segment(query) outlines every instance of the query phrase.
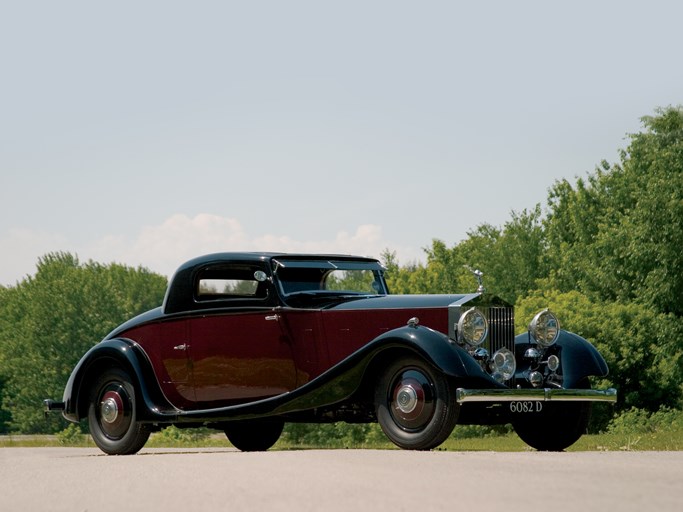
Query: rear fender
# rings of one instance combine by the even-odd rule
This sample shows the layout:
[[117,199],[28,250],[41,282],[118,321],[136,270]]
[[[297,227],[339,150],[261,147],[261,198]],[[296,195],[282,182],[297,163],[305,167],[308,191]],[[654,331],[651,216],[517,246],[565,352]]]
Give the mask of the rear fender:
[[87,416],[89,396],[94,381],[102,372],[114,367],[119,367],[127,371],[130,375],[138,396],[137,405],[138,418],[142,421],[154,419],[155,413],[161,407],[173,409],[168,403],[160,389],[148,358],[140,346],[130,340],[122,338],[116,338],[103,341],[92,347],[81,359],[74,369],[66,385],[63,398],[64,404],[63,416],[69,421],[76,422]]

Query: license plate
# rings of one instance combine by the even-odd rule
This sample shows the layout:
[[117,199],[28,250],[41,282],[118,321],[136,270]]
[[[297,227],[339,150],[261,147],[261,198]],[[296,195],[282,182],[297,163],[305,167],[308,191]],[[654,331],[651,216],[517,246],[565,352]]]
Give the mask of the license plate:
[[542,411],[543,407],[543,402],[539,401],[512,401],[509,406],[512,413],[523,414],[534,413],[538,413]]

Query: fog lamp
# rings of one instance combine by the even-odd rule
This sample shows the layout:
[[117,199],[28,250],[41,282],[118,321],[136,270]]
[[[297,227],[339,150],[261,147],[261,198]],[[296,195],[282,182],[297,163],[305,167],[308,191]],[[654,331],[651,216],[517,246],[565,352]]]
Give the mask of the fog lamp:
[[557,371],[560,365],[560,361],[559,357],[555,355],[552,355],[548,357],[548,362],[547,362],[549,370],[553,372]]
[[532,386],[536,388],[541,386],[543,382],[543,377],[541,373],[537,371],[534,371],[529,374],[529,381],[532,385]]
[[516,361],[513,353],[508,348],[502,348],[494,354],[489,363],[489,367],[495,379],[499,381],[507,381],[514,377],[516,369]]

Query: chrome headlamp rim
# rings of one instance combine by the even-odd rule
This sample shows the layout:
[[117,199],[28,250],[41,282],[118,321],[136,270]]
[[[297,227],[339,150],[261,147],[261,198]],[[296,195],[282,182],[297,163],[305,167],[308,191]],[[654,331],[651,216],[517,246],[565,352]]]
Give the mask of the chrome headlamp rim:
[[482,344],[487,338],[489,329],[488,322],[484,314],[476,307],[472,307],[461,315],[458,321],[457,328],[457,335],[458,341],[466,343],[471,346],[476,347]]
[[510,380],[515,376],[516,368],[516,359],[514,353],[507,348],[503,347],[497,351],[492,357],[490,361],[489,366],[494,378],[500,382],[504,382]]
[[555,344],[560,334],[560,323],[556,316],[548,309],[545,309],[536,314],[529,325],[528,329],[531,336],[536,343],[543,348],[547,348]]

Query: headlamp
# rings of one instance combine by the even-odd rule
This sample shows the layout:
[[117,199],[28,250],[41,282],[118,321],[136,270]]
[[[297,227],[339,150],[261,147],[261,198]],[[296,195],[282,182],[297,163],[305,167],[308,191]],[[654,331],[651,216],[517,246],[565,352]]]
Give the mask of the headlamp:
[[483,313],[475,308],[471,308],[461,315],[457,325],[458,333],[458,340],[466,343],[472,346],[477,346],[484,342],[488,333],[488,323]]
[[558,339],[560,332],[560,323],[556,316],[547,309],[535,315],[529,326],[529,331],[532,337],[537,344],[544,348],[552,346]]

